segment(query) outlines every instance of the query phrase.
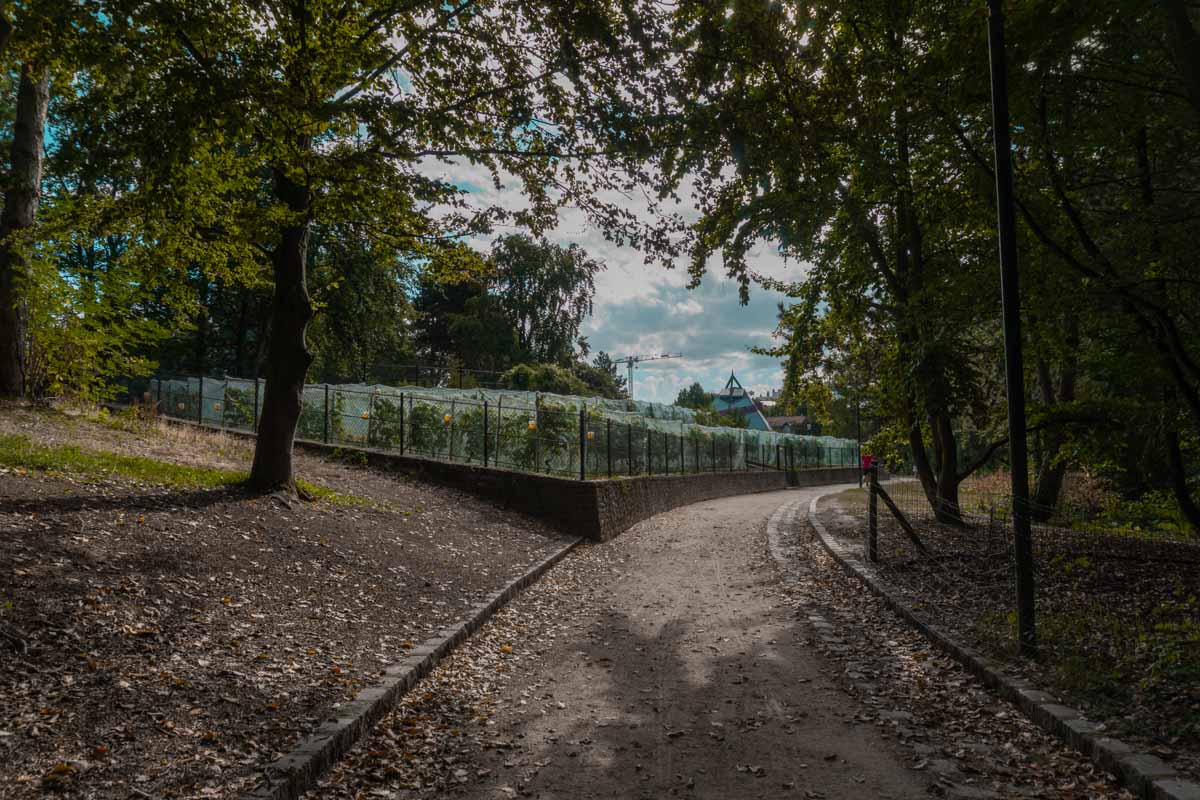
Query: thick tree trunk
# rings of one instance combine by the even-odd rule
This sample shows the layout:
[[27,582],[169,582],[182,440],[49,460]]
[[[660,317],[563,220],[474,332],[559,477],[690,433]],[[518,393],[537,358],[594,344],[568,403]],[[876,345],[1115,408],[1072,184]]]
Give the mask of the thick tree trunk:
[[1195,532],[1200,532],[1200,510],[1191,494],[1187,481],[1187,474],[1182,454],[1178,432],[1172,428],[1166,431],[1169,470],[1173,493],[1181,511]]
[[1166,14],[1168,41],[1178,66],[1181,78],[1189,99],[1196,113],[1200,116],[1200,37],[1192,23],[1185,0],[1164,0],[1163,4]]
[[950,524],[961,524],[962,520],[959,504],[959,477],[957,473],[957,461],[956,441],[950,418],[944,415],[930,415],[930,422],[933,432],[935,461],[931,462],[923,442],[920,426],[913,424],[909,431],[909,442],[918,476],[927,499],[938,521]]
[[23,284],[27,278],[27,265],[15,239],[20,232],[34,224],[40,197],[45,123],[48,101],[48,71],[31,64],[23,64],[19,84],[8,179],[0,221],[0,396],[22,396],[28,386],[25,366],[27,312]]
[[937,489],[937,481],[925,447],[920,426],[914,420],[909,419],[909,443],[917,476],[928,501],[932,507],[936,507]]
[[[309,224],[306,218],[285,228],[274,258],[274,293],[270,336],[265,372],[266,384],[250,481],[252,487],[261,491],[283,491],[295,494],[295,484],[292,457],[294,435],[302,407],[303,385],[313,358],[305,340],[306,328],[314,313],[307,288],[306,267]],[[306,213],[308,202],[307,190],[276,169],[274,180],[276,195],[298,216]]]
[[[1034,521],[1043,522],[1049,520],[1056,510],[1064,483],[1068,465],[1058,458],[1067,440],[1060,426],[1054,426],[1046,437],[1046,445],[1038,462],[1035,487],[1031,503],[1031,517]],[[1047,408],[1058,402],[1068,403],[1074,401],[1077,365],[1076,351],[1078,346],[1078,321],[1072,317],[1068,321],[1068,341],[1069,353],[1064,364],[1058,391],[1055,390],[1049,364],[1043,359],[1037,359],[1038,381],[1043,403]]]
[[959,484],[957,444],[950,417],[945,414],[933,414],[930,421],[935,445],[935,452],[937,459],[937,490],[934,507],[935,517],[940,523],[961,524],[962,520],[959,498]]

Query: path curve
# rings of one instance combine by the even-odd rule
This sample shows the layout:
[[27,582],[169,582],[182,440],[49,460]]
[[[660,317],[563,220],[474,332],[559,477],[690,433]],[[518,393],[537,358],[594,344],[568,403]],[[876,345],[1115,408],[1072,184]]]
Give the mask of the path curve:
[[514,745],[484,756],[480,780],[458,790],[456,796],[491,799],[515,796],[513,776],[529,766],[538,768],[521,790],[522,797],[553,798],[906,798],[926,796],[927,786],[874,726],[852,725],[858,706],[837,687],[829,664],[806,645],[811,633],[782,600],[776,569],[767,551],[766,522],[780,506],[829,491],[819,488],[721,498],[669,511],[638,524],[624,538],[626,572],[604,589],[598,608],[580,610],[582,625],[558,640],[533,669],[511,681],[494,728],[496,738]]

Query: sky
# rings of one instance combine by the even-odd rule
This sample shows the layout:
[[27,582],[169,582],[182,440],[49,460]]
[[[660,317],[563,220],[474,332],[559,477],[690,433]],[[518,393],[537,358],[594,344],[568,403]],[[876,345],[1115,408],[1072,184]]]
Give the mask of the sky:
[[[676,269],[645,264],[642,252],[606,241],[602,233],[590,225],[582,212],[567,207],[560,214],[558,227],[546,233],[547,240],[562,245],[577,244],[606,268],[597,278],[593,315],[582,326],[581,335],[586,336],[593,354],[603,350],[615,358],[636,354],[683,353],[683,357],[640,364],[634,374],[633,398],[671,403],[681,389],[698,381],[708,392],[722,388],[733,370],[744,387],[760,394],[782,386],[782,370],[779,360],[751,353],[749,348],[772,346],[779,304],[784,296],[752,284],[749,304],[740,305],[737,283],[725,276],[718,255],[700,287],[689,291],[686,265],[682,259]],[[496,190],[488,173],[465,163],[427,162],[426,173],[451,181],[475,195],[480,205],[491,204],[514,209],[525,201],[514,180]],[[760,242],[746,260],[757,273],[795,281],[803,275],[803,265],[784,261],[772,243]],[[486,252],[495,237],[514,231],[499,226],[491,236],[472,240],[473,245]],[[675,208],[687,219],[695,219],[699,213],[686,205]],[[621,202],[633,211],[641,201],[631,197]]]

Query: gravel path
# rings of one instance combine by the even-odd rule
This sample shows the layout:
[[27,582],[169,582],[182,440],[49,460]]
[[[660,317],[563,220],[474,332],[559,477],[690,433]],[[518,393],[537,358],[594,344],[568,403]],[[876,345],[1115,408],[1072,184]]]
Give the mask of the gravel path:
[[[809,495],[812,490],[733,497],[690,506],[653,517],[608,545],[589,548],[563,562],[568,573],[577,559],[600,561],[572,588],[550,593],[560,602],[546,615],[547,594],[534,592],[497,621],[500,632],[484,630],[481,642],[436,673],[318,793],[330,797],[411,797],[433,790],[463,797],[615,798],[680,796],[721,798],[868,797],[920,797],[926,793],[927,777],[908,768],[901,753],[874,727],[846,724],[858,710],[830,678],[828,663],[806,645],[809,632],[779,595],[775,567],[766,555],[764,530],[767,517],[786,500]],[[519,627],[530,609],[542,622]],[[555,627],[556,616],[561,626],[549,641],[538,631]],[[492,684],[473,695],[465,687]],[[507,659],[523,654],[526,660],[509,665]],[[509,675],[495,680],[497,666]],[[439,779],[435,763],[447,765]]]

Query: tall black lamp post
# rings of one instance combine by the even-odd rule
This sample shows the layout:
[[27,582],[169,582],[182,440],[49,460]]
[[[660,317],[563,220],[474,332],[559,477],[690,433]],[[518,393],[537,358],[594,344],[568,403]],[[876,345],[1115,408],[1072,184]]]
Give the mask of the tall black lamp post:
[[1006,375],[1016,571],[1016,585],[1019,647],[1022,655],[1033,656],[1037,651],[1035,616],[1033,561],[1029,513],[1026,434],[1017,255],[1006,62],[1002,0],[988,0],[989,17],[988,24],[993,120],[994,160],[996,182]]

